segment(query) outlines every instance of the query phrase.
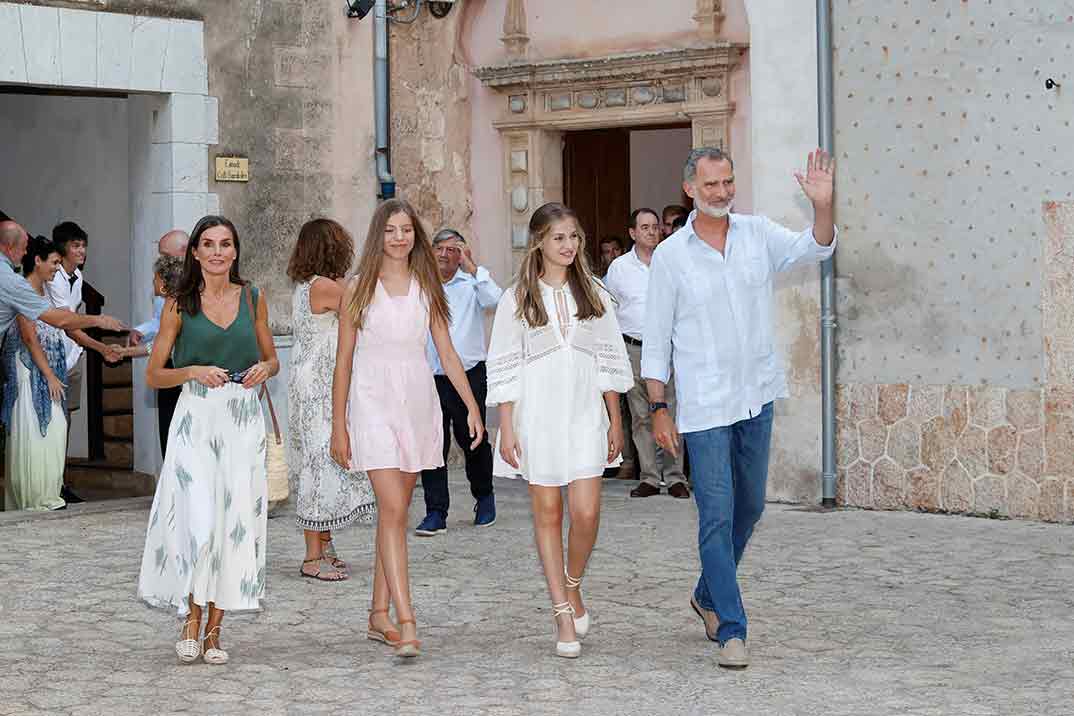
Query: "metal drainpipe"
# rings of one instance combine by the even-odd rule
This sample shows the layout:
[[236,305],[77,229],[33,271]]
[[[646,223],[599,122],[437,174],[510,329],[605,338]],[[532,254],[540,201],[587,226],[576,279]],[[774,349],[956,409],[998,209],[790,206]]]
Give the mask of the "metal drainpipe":
[[[832,507],[836,504],[835,423],[835,332],[836,326],[834,272],[834,258],[821,263],[821,361],[822,397],[822,506]],[[833,109],[834,105],[833,82],[832,16],[831,0],[817,0],[818,103],[819,142],[822,149],[834,155]]]
[[375,55],[374,77],[375,81],[375,129],[376,151],[376,169],[379,186],[379,195],[383,200],[395,197],[396,183],[391,172],[390,158],[389,101],[388,9],[386,0],[376,0],[374,11]]

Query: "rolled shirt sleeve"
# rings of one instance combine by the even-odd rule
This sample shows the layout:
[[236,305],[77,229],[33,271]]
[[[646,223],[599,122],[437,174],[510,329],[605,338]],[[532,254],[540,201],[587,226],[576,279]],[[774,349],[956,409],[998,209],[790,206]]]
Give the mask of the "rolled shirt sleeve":
[[486,267],[479,266],[476,271],[474,278],[478,302],[481,308],[486,310],[496,307],[503,293],[503,291],[492,278],[490,273]]

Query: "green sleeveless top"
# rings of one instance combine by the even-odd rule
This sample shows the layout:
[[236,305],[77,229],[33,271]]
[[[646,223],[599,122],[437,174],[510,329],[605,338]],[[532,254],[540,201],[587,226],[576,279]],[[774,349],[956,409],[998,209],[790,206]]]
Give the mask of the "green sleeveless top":
[[217,366],[229,372],[243,371],[259,361],[260,357],[255,331],[255,321],[248,308],[245,291],[250,290],[255,308],[258,304],[259,290],[249,285],[243,288],[236,317],[229,327],[223,328],[210,321],[202,311],[195,315],[181,314],[181,328],[173,348],[172,360],[175,368],[194,366]]

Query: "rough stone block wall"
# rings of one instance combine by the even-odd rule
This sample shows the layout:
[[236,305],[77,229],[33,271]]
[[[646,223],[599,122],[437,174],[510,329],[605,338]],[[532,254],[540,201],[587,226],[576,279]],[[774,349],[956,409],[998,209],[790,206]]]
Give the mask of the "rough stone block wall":
[[1074,140],[1074,96],[1061,86],[1070,81],[1065,61],[1074,42],[1074,15],[1034,3],[998,2],[902,3],[895,0],[835,0],[836,150],[840,164],[837,215],[842,230],[838,257],[838,430],[839,500],[844,504],[881,509],[907,508],[1061,521],[1074,520],[1074,373],[1074,272],[1070,169],[1062,150]]
[[458,230],[478,247],[481,238],[471,236],[470,134],[472,113],[469,95],[470,71],[459,39],[475,8],[469,3],[462,3],[441,20],[433,17],[424,9],[413,24],[391,24],[390,35],[392,164],[400,196],[413,204],[432,232],[448,227]]
[[1014,388],[993,385],[841,384],[837,392],[838,500],[845,505],[881,509],[914,509],[1069,522],[1074,520],[1074,374],[1071,370],[1074,322],[1074,202],[1044,204],[1044,270],[1041,280],[1046,384],[1042,387]]
[[[218,194],[220,211],[236,223],[242,242],[242,276],[265,288],[274,333],[290,333],[291,285],[284,271],[301,223],[312,217],[326,215],[339,219],[358,236],[363,236],[375,198],[373,159],[371,17],[358,26],[344,17],[343,3],[297,0],[35,0],[28,4],[102,11],[101,18],[118,17],[110,13],[203,20],[210,94],[219,100],[219,143],[209,151],[206,167],[217,154],[249,158],[251,181],[247,184],[214,183],[210,168],[209,191]],[[135,52],[130,59],[132,69],[140,66]]]

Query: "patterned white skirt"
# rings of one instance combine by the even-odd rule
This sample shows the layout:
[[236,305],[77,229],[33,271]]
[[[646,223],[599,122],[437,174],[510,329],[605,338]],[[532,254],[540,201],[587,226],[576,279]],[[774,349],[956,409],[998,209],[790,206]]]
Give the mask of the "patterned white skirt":
[[266,428],[257,392],[233,383],[211,390],[194,382],[184,384],[169,431],[168,447],[150,515],[137,595],[154,607],[174,607],[182,617],[189,611],[187,600],[190,594],[201,607],[211,602],[224,611],[256,610],[264,593],[267,519]]

